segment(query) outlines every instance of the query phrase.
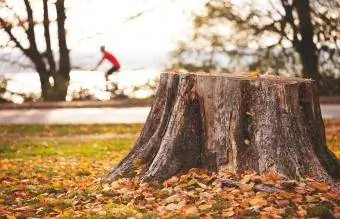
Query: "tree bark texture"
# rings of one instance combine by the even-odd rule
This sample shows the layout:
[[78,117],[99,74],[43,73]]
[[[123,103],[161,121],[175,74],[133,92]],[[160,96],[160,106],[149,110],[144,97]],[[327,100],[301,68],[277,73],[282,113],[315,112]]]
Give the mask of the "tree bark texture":
[[340,178],[340,169],[339,160],[327,149],[324,128],[319,105],[316,83],[312,80],[297,78],[279,77],[271,76],[255,78],[240,75],[191,73],[187,74],[163,73],[160,82],[155,101],[140,136],[132,149],[125,159],[106,176],[102,181],[111,181],[117,178],[139,175],[143,181],[155,180],[160,181],[167,179],[174,175],[183,173],[192,168],[197,167],[215,171],[225,168],[238,172],[253,169],[260,173],[269,172],[275,172],[294,179],[301,179],[307,176],[313,176],[317,179],[331,183],[337,182]]

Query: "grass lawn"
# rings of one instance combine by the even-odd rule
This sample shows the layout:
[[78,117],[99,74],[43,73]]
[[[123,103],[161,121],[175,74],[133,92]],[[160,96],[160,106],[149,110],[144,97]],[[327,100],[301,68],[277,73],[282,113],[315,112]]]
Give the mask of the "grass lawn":
[[[217,181],[217,176],[197,170],[193,170],[182,177],[174,177],[161,185],[139,184],[136,179],[128,180],[123,179],[111,184],[99,184],[100,177],[104,175],[126,155],[135,141],[143,125],[55,125],[51,126],[33,125],[10,125],[0,127],[0,218],[50,217],[69,218],[127,218],[133,216],[137,218],[155,218],[159,215],[164,215],[168,218],[197,218],[201,217],[212,218],[231,217],[256,218],[267,215],[273,215],[279,217],[305,216],[314,217],[340,213],[340,193],[332,192],[329,186],[316,182],[311,179],[303,183],[291,182],[287,184],[281,177],[271,174],[260,176],[251,172],[240,175],[235,175],[231,173],[221,173],[223,177],[232,177],[242,181],[245,185],[240,188],[231,188],[221,189]],[[328,147],[340,158],[340,120],[325,121]],[[269,185],[295,185],[282,194],[266,194],[253,191],[254,182],[264,182]]]

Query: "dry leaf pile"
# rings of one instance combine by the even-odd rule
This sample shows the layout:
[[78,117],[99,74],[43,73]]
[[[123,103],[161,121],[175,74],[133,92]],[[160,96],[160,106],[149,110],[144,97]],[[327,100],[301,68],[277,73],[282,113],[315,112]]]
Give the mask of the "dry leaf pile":
[[[180,176],[175,176],[161,184],[153,183],[140,183],[139,178],[127,179],[120,179],[110,184],[99,184],[98,173],[103,174],[98,170],[108,169],[104,162],[83,160],[78,161],[62,158],[53,158],[41,160],[28,162],[21,161],[25,171],[19,170],[17,178],[2,174],[0,176],[0,217],[14,218],[19,217],[46,217],[67,218],[71,217],[120,218],[218,218],[242,218],[253,217],[257,218],[312,217],[329,216],[340,217],[340,193],[333,191],[329,185],[318,182],[308,178],[305,182],[288,181],[277,175],[273,174],[259,175],[253,172],[248,172],[242,175],[237,175],[229,172],[209,173],[199,169],[192,169],[187,174]],[[279,189],[278,193],[255,192],[253,187],[260,184]],[[239,188],[221,186],[221,179],[236,179],[240,184]],[[13,164],[6,160],[1,163],[3,168],[11,169]],[[52,170],[50,176],[45,174]]]

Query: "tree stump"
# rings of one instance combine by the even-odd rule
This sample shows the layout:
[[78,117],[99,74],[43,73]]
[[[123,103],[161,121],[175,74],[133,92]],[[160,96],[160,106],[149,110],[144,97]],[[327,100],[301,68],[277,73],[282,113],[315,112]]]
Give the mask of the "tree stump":
[[316,84],[314,80],[287,77],[263,76],[256,78],[244,75],[191,73],[187,74],[162,73],[154,103],[141,134],[130,153],[103,180],[110,181],[120,177],[130,177],[138,174],[143,181],[155,180],[160,181],[167,179],[174,175],[183,173],[194,167],[203,168],[213,171],[217,171],[222,168],[228,168],[233,171],[240,172],[251,169],[260,173],[269,172],[275,172],[294,179],[300,179],[310,175],[322,181],[332,183],[340,179],[340,166],[339,161],[328,149],[326,145],[324,127],[319,104]]

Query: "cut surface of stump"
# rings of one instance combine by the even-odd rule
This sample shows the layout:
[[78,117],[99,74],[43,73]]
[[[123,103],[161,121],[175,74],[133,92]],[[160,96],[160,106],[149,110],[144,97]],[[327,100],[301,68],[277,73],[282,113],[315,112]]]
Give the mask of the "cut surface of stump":
[[160,181],[170,178],[174,175],[183,173],[194,167],[203,168],[213,171],[227,168],[232,171],[241,172],[252,169],[260,173],[273,172],[285,175],[289,178],[300,179],[311,176],[319,180],[331,183],[338,182],[340,178],[340,166],[339,161],[329,150],[326,145],[325,132],[319,103],[316,83],[312,80],[297,78],[271,76],[254,78],[246,75],[190,73],[186,74],[162,73],[155,100],[144,127],[138,139],[129,154],[105,177],[103,181],[111,181],[120,177],[127,177],[139,175],[143,181],[155,180]]

